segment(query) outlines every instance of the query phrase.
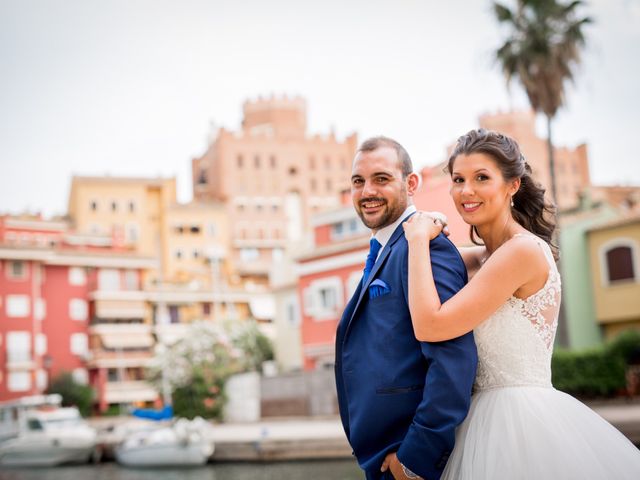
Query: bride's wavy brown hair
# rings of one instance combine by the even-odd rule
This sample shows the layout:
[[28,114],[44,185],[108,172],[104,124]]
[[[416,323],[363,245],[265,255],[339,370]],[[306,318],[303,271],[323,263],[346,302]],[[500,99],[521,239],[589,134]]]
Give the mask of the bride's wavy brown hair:
[[[474,153],[482,153],[491,157],[496,163],[506,181],[520,178],[521,186],[513,197],[512,217],[522,226],[548,243],[556,260],[558,256],[558,248],[552,241],[553,233],[556,227],[555,216],[556,207],[545,200],[545,189],[533,179],[531,167],[525,160],[516,141],[509,137],[500,133],[480,128],[469,132],[459,138],[455,147],[448,161],[447,170],[452,175],[454,162],[459,155],[468,155]],[[475,226],[471,226],[470,233],[471,241],[477,245],[481,245],[478,239],[479,235]]]

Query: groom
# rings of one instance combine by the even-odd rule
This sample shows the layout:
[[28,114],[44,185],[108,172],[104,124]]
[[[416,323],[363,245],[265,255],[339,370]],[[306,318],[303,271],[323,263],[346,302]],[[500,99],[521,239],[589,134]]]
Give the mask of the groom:
[[[415,340],[408,305],[408,270],[407,245],[401,223],[416,211],[411,199],[420,183],[405,149],[393,139],[377,137],[365,141],[358,150],[353,162],[351,190],[355,210],[373,235],[363,277],[347,306],[337,329],[335,371],[340,413],[344,429],[356,457],[368,480],[419,478],[430,480],[439,479],[454,444],[455,429],[467,414],[478,359],[472,333],[446,342],[422,343]],[[430,245],[432,267],[441,302],[445,301],[463,287],[468,278],[458,250],[441,234]]]

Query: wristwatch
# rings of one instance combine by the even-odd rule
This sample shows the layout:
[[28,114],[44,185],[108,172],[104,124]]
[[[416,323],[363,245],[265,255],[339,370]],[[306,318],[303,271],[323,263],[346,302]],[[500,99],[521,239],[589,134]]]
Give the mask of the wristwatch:
[[399,462],[405,476],[410,479],[420,479],[423,478],[413,472],[400,462]]

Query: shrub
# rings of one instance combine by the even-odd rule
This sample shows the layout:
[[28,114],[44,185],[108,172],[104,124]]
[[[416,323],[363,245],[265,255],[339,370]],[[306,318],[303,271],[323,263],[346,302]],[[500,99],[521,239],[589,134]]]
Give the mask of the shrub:
[[552,382],[556,388],[572,395],[580,397],[609,397],[617,395],[622,391],[626,391],[627,385],[626,371],[628,366],[633,363],[640,363],[640,331],[626,331],[604,346],[581,351],[556,350],[552,359]]
[[598,348],[579,352],[560,350],[555,353],[552,360],[553,383],[556,388],[572,395],[583,397],[611,396],[626,386],[625,373],[625,364],[621,357],[607,354],[604,348]]
[[53,379],[47,390],[48,394],[56,393],[62,395],[62,406],[76,406],[80,412],[82,416],[87,416],[90,414],[94,395],[93,389],[89,386],[76,383],[70,372],[63,372]]

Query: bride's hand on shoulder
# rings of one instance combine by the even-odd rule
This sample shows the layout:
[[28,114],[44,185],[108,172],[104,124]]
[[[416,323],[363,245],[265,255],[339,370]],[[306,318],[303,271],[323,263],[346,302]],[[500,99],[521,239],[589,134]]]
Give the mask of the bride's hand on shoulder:
[[430,241],[442,232],[446,222],[446,216],[445,219],[433,214],[436,212],[425,212],[419,211],[402,224],[406,238],[409,242],[413,240],[425,238]]

